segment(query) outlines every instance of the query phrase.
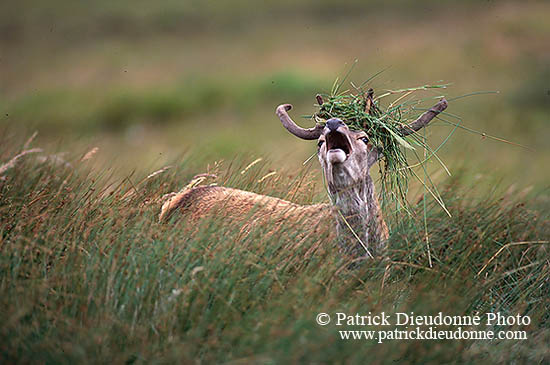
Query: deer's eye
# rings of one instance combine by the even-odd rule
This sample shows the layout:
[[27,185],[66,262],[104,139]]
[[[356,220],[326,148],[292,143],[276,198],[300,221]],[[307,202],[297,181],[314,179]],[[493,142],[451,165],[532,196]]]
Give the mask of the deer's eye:
[[366,144],[368,144],[369,140],[368,137],[361,137],[360,140],[361,140]]
[[319,149],[320,147],[321,149],[322,144],[323,146],[324,141],[323,140],[319,140],[317,145]]

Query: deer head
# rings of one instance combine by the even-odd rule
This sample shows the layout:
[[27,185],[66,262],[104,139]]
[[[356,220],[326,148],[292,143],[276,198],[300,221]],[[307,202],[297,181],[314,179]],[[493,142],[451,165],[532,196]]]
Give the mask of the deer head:
[[[289,132],[302,139],[318,141],[318,157],[324,172],[330,194],[335,207],[336,226],[340,245],[345,252],[354,255],[367,255],[372,257],[383,248],[388,235],[387,227],[382,217],[379,204],[375,194],[373,181],[369,174],[370,167],[378,160],[380,153],[379,147],[372,145],[369,141],[369,136],[363,131],[352,131],[342,120],[335,118],[329,119],[324,126],[319,124],[309,129],[299,127],[287,113],[292,107],[289,103],[278,106],[276,112],[283,125]],[[432,108],[423,114],[415,121],[402,127],[398,132],[403,136],[409,135],[426,126],[433,118],[447,107],[446,99],[442,99]],[[318,96],[317,101],[322,105],[322,99]]]
[[[329,119],[324,126],[317,124],[314,128],[307,129],[299,127],[288,115],[288,111],[293,107],[289,104],[283,104],[278,107],[276,112],[284,126],[290,133],[302,139],[309,140],[318,139],[318,157],[325,174],[331,193],[358,183],[366,178],[371,167],[378,159],[380,155],[379,147],[373,146],[369,141],[369,136],[363,131],[352,131],[342,120],[335,118]],[[420,116],[416,121],[404,126],[400,129],[400,135],[406,136],[416,132],[427,125],[433,118],[447,107],[447,101],[443,98],[432,108]],[[317,100],[322,104],[322,99],[318,95]]]
[[352,131],[341,119],[333,118],[327,121],[322,133],[318,139],[318,157],[325,174],[330,192],[335,193],[341,190],[360,183],[366,178],[371,167],[378,159],[379,155],[379,150],[370,143],[368,136],[364,131]]

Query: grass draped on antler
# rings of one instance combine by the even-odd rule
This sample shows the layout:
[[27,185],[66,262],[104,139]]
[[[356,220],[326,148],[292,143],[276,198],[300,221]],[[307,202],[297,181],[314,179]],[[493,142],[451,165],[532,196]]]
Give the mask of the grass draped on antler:
[[[404,125],[412,121],[412,116],[418,114],[413,107],[423,100],[403,100],[416,91],[437,88],[444,88],[448,85],[429,85],[386,92],[375,98],[373,88],[354,87],[355,92],[347,91],[339,93],[338,90],[341,85],[336,82],[331,93],[327,95],[319,95],[317,99],[319,103],[319,109],[312,117],[318,121],[327,120],[331,118],[338,118],[344,121],[350,129],[363,130],[368,134],[370,142],[380,150],[381,156],[380,172],[383,202],[400,202],[404,208],[408,206],[406,198],[409,179],[412,174],[407,160],[406,149],[415,150],[413,144],[431,151],[424,140],[415,135],[403,136],[400,131]],[[403,94],[386,107],[381,106],[380,99],[395,94]]]

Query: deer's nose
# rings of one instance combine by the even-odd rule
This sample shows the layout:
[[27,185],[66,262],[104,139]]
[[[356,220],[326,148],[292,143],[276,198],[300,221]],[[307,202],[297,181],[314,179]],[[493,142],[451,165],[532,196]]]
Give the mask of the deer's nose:
[[337,118],[331,118],[326,122],[326,126],[330,131],[334,131],[338,129],[338,127],[344,125],[343,121]]

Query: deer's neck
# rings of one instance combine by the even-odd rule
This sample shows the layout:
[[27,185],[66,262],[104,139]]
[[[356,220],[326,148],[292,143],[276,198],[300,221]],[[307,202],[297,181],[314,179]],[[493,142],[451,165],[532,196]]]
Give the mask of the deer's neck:
[[342,189],[338,189],[334,187],[329,187],[335,208],[334,213],[337,224],[338,241],[344,251],[349,254],[355,256],[361,256],[368,255],[366,248],[374,257],[381,249],[385,243],[387,231],[381,215],[381,210],[375,193],[374,184],[371,177],[367,175],[365,180]]

